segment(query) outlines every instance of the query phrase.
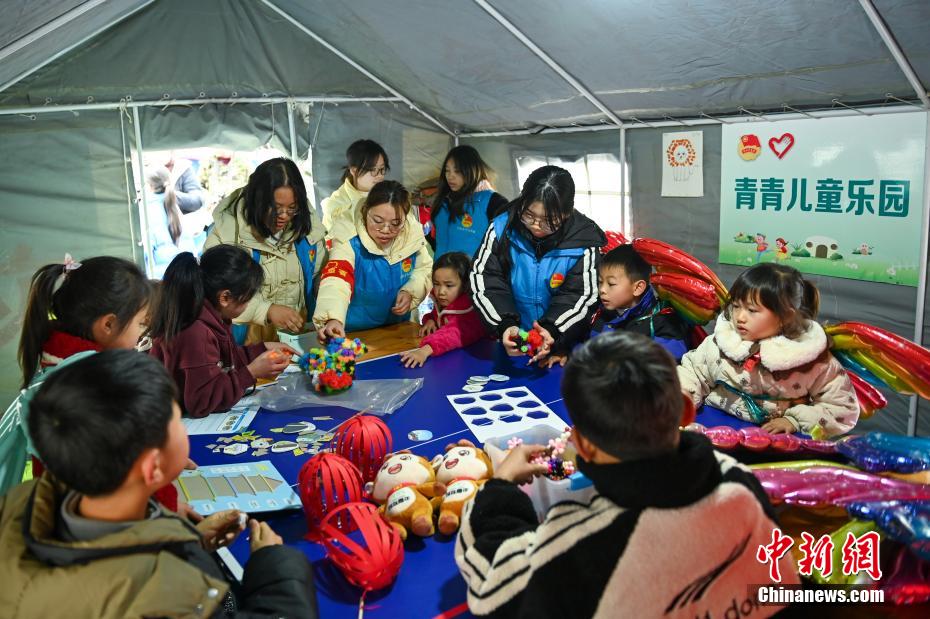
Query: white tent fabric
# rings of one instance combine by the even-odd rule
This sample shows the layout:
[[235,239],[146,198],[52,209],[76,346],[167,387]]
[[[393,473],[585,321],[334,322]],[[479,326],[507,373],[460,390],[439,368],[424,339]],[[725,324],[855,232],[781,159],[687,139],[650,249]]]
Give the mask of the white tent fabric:
[[[702,231],[695,252],[714,266],[716,212],[711,148],[715,127],[706,128],[708,196],[692,202],[707,218],[686,229],[654,227],[651,222],[670,220],[667,209],[678,201],[657,200],[655,144],[662,130],[642,127],[743,114],[926,102],[930,71],[930,4],[925,0],[588,0],[354,1],[285,0],[0,0],[0,259],[4,272],[0,285],[0,399],[9,399],[16,387],[15,342],[30,274],[67,251],[77,256],[107,253],[142,260],[134,167],[139,150],[214,146],[243,149],[270,144],[305,161],[312,153],[312,176],[318,200],[337,187],[346,145],[365,136],[383,143],[391,157],[392,177],[414,185],[435,174],[455,134],[479,148],[499,171],[499,187],[510,196],[517,190],[514,157],[532,155],[571,158],[587,152],[612,152],[630,164],[633,216],[638,231],[688,245],[696,230]],[[864,318],[910,337],[914,329],[913,289],[850,286],[828,282],[828,307],[862,307],[861,299],[883,300],[885,313]],[[907,412],[896,402],[890,426],[899,429]],[[555,128],[589,132],[535,135]],[[879,23],[872,23],[866,9],[874,9]],[[880,27],[890,31],[890,42],[882,40]]]

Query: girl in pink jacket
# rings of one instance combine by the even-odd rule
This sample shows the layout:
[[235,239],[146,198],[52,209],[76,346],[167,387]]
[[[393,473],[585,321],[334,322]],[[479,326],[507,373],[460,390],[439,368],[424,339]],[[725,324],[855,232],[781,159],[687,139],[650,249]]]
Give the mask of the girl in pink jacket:
[[426,316],[420,331],[422,339],[418,348],[401,354],[401,363],[408,368],[420,367],[425,363],[428,357],[441,355],[451,350],[467,346],[488,335],[472,304],[469,276],[472,266],[471,258],[462,252],[449,252],[439,257],[433,264],[432,279],[433,283],[432,294],[435,305],[433,311]]

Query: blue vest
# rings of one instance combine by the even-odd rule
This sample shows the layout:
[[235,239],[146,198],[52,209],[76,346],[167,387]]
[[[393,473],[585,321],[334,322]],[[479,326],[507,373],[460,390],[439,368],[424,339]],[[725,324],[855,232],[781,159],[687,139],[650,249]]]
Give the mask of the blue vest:
[[490,198],[494,193],[490,189],[474,193],[465,200],[463,216],[450,221],[447,210],[448,204],[444,204],[443,208],[437,213],[434,220],[436,245],[434,256],[438,257],[448,252],[459,251],[463,252],[470,256],[474,256],[488,227],[487,209]]
[[368,329],[409,320],[409,312],[401,317],[391,312],[401,287],[409,281],[416,265],[416,253],[391,266],[384,256],[371,253],[362,244],[358,236],[354,236],[349,242],[355,253],[353,294],[347,311],[345,328],[346,332]]
[[[547,311],[552,296],[557,288],[563,284],[569,272],[583,255],[586,248],[581,247],[568,249],[555,248],[537,259],[533,247],[525,237],[518,232],[514,231],[509,234],[510,281],[511,289],[516,308],[520,315],[520,327],[527,330]],[[502,239],[509,214],[503,213],[492,221],[497,238]]]
[[[315,308],[315,298],[313,294],[313,284],[317,254],[315,245],[311,245],[306,238],[302,236],[295,244],[295,248],[300,265],[304,281],[305,305],[307,309],[307,317],[312,316]],[[232,324],[233,337],[236,343],[242,345],[246,341],[249,323]],[[257,249],[252,249],[252,259],[260,265],[261,252]]]

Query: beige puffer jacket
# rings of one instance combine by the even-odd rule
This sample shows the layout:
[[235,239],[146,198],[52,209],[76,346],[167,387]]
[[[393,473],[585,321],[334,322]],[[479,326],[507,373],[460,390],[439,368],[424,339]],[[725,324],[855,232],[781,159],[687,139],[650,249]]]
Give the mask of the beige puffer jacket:
[[[696,406],[706,403],[747,421],[755,421],[746,403],[740,395],[724,387],[721,382],[753,397],[769,418],[786,417],[801,432],[829,437],[845,433],[855,427],[859,413],[858,399],[844,368],[829,352],[827,337],[822,327],[814,321],[809,322],[805,331],[796,340],[780,335],[757,342],[743,341],[729,319],[720,314],[713,335],[705,339],[698,348],[685,354],[677,371],[683,392],[688,395]],[[757,351],[759,356],[756,365],[751,358]]]
[[[293,242],[276,243],[273,239],[259,239],[243,217],[241,205],[244,187],[233,192],[219,204],[214,212],[214,226],[205,243],[205,249],[223,243],[238,245],[251,254],[253,249],[260,252],[260,263],[265,273],[265,280],[260,292],[253,297],[242,314],[234,322],[238,324],[249,323],[265,327],[265,337],[256,340],[250,331],[249,341],[275,340],[274,329],[266,325],[268,310],[272,304],[285,305],[305,314],[304,277]],[[323,226],[315,211],[311,209],[312,229],[307,239],[311,246],[316,248],[315,278],[326,261],[326,251]],[[281,237],[286,239],[290,234],[285,230]]]

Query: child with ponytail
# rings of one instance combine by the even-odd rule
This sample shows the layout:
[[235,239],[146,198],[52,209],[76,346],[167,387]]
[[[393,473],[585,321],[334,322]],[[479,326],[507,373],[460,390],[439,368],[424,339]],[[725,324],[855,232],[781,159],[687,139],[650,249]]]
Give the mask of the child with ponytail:
[[185,412],[194,418],[231,408],[258,379],[273,379],[287,367],[294,350],[282,343],[268,342],[244,346],[235,344],[230,322],[242,313],[250,300],[262,286],[265,271],[242,248],[230,245],[217,245],[205,251],[199,262],[192,254],[185,252],[175,257],[167,268],[149,329],[153,344],[150,354],[162,362],[177,384]]
[[842,434],[855,427],[859,412],[858,399],[844,368],[829,352],[827,335],[816,319],[819,306],[819,294],[814,284],[804,279],[796,269],[783,264],[761,263],[746,270],[735,281],[730,291],[730,301],[717,321],[712,337],[706,338],[698,348],[683,355],[678,373],[683,392],[697,407],[703,403],[760,426],[771,433],[803,433],[826,437]]
[[63,263],[43,266],[33,275],[18,350],[19,364],[22,370],[22,391],[0,419],[0,496],[22,480],[28,456],[33,456],[33,475],[38,476],[43,470],[28,434],[27,423],[29,404],[36,390],[49,373],[62,366],[99,351],[113,349],[133,349],[144,331],[151,290],[149,281],[136,265],[126,260],[113,257],[94,257],[77,263],[67,254]]

